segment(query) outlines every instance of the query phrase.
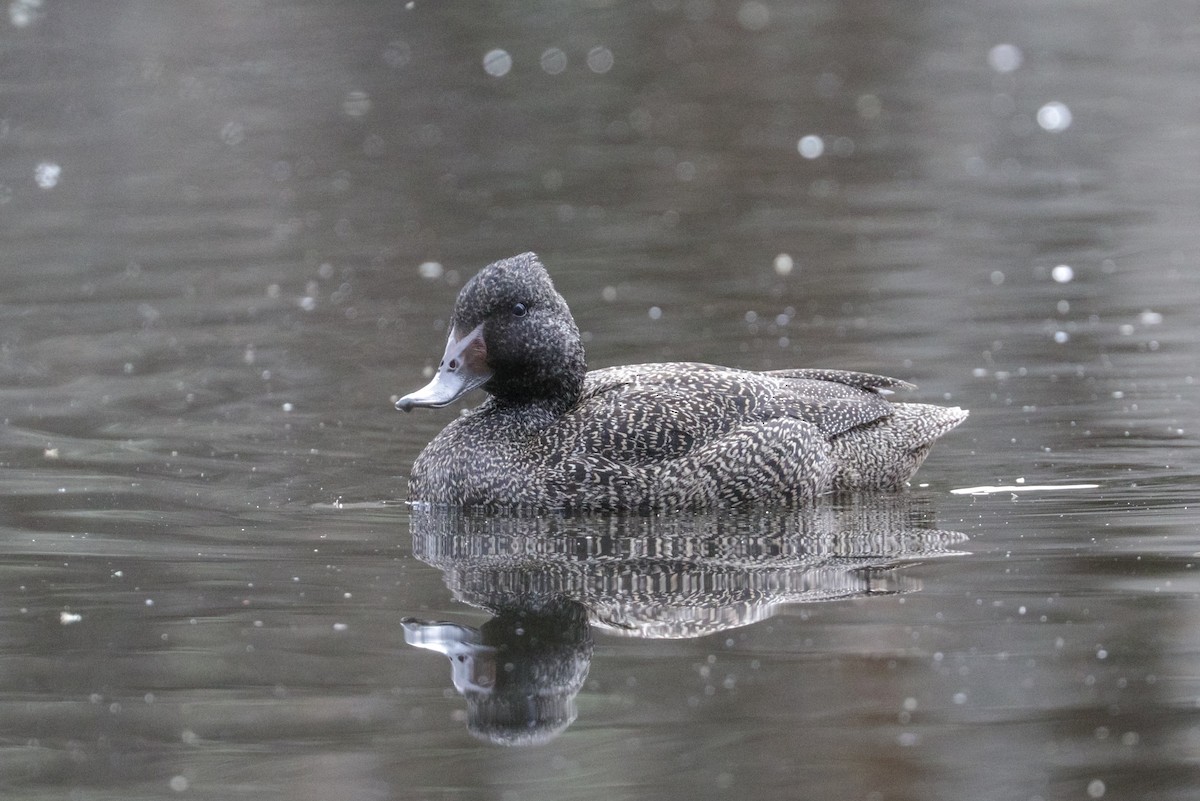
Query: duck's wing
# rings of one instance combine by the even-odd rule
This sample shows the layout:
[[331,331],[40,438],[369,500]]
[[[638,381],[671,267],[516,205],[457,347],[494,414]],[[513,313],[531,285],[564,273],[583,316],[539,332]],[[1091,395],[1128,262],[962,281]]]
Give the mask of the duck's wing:
[[673,376],[624,374],[589,383],[579,404],[561,418],[554,427],[555,432],[568,440],[572,452],[591,454],[622,463],[644,465],[685,456],[699,445],[719,437],[741,421],[755,417],[755,399],[719,390],[710,383],[692,385]]
[[913,385],[901,380],[874,374],[850,371],[818,369],[788,369],[757,374],[783,386],[770,396],[779,404],[778,413],[811,422],[832,439],[838,436],[889,417],[894,413],[895,405],[885,397],[896,391],[914,389]]
[[915,385],[895,378],[869,373],[841,370],[800,368],[769,371],[762,374],[787,379],[822,382],[860,390],[870,391],[882,394],[889,394],[895,391],[916,389]]
[[785,370],[762,373],[697,363],[663,363],[611,368],[590,372],[581,403],[561,422],[576,433],[576,450],[604,454],[617,460],[641,463],[678,458],[738,428],[774,420],[790,419],[808,423],[830,438],[890,416],[895,408],[882,393],[911,386],[902,381],[864,373],[821,370]]

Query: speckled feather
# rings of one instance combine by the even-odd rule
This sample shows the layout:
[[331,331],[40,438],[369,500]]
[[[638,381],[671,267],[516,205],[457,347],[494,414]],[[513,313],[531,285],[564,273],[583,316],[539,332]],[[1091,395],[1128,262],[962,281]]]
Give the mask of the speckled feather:
[[[581,511],[698,509],[756,503],[803,503],[834,490],[890,489],[903,485],[921,464],[933,442],[968,416],[962,409],[891,402],[880,393],[910,388],[902,381],[864,373],[824,370],[749,371],[695,363],[642,364],[585,372],[578,332],[568,310],[533,253],[489,265],[463,289],[455,308],[454,325],[459,333],[482,324],[488,362],[496,373],[483,387],[491,396],[481,406],[451,422],[418,456],[410,476],[411,500],[449,506]],[[528,304],[529,313],[515,320],[508,310],[516,303]]]

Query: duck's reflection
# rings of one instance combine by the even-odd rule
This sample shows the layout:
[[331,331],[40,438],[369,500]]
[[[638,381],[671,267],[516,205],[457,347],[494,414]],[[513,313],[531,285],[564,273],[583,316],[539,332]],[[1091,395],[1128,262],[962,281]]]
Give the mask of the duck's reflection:
[[576,718],[574,699],[586,678],[592,652],[591,627],[619,635],[649,638],[693,638],[748,625],[772,616],[783,605],[919,590],[919,582],[894,570],[913,561],[958,554],[965,535],[930,527],[927,511],[909,495],[847,501],[783,513],[684,515],[661,517],[493,517],[413,509],[412,517],[413,553],[442,572],[456,599],[489,611],[495,616],[479,629],[443,622],[403,621],[407,643],[446,654],[451,659],[453,684],[468,700],[468,729],[477,737],[507,746],[549,741]]

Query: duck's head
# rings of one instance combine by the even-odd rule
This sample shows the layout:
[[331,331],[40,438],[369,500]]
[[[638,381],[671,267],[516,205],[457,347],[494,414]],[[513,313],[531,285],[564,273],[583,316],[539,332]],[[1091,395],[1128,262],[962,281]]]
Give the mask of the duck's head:
[[396,408],[405,411],[418,407],[441,407],[447,405],[480,386],[501,405],[539,404],[564,409],[577,401],[586,370],[580,334],[564,299],[555,290],[548,273],[535,254],[530,252],[489,264],[462,288],[456,301],[445,351],[432,382],[396,402]]

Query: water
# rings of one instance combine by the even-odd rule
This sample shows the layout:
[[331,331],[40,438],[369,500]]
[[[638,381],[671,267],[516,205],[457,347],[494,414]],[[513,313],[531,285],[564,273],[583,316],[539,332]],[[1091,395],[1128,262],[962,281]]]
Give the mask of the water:
[[[18,798],[504,798],[1193,799],[1200,748],[1200,635],[1196,362],[1200,251],[1196,243],[1197,21],[1181,4],[996,5],[538,4],[481,10],[443,3],[22,3],[0,25],[0,276],[0,788]],[[776,516],[506,523],[415,519],[402,504],[407,466],[454,410],[401,416],[390,408],[438,360],[456,288],[484,262],[532,248],[541,253],[585,332],[592,365],[688,358],[758,368],[820,365],[882,372],[920,384],[916,399],[970,407],[972,418],[938,445],[909,493]],[[472,675],[556,676],[545,741],[529,748],[491,745],[443,656],[408,641],[470,655]],[[496,643],[528,660],[488,661]],[[968,496],[951,490],[984,486],[1018,489]],[[522,650],[519,628],[547,647]]]

